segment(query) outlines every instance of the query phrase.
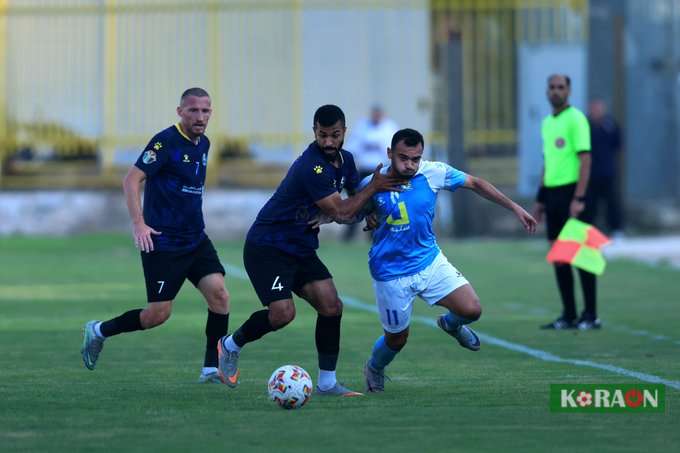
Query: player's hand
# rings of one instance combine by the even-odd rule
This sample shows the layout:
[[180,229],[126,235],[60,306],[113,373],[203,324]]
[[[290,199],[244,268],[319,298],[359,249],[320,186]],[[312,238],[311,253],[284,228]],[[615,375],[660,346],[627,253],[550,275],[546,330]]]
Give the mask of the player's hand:
[[516,205],[514,211],[520,222],[528,233],[535,233],[537,225],[537,220],[530,214],[528,212],[518,205]]
[[585,207],[585,203],[581,201],[575,199],[571,201],[570,208],[570,216],[576,218],[582,213]]
[[542,203],[535,203],[535,204],[532,210],[532,214],[537,223],[538,223],[542,222],[545,211],[545,205]]
[[372,180],[370,184],[375,188],[376,192],[381,192],[394,191],[401,192],[402,190],[401,186],[409,181],[408,179],[394,176],[390,176],[385,174],[381,174],[380,170],[381,170],[384,164],[380,163],[373,172],[373,176]]
[[135,244],[135,247],[144,252],[149,252],[154,250],[153,241],[150,235],[159,235],[162,233],[146,225],[144,221],[133,222],[133,236]]
[[363,231],[371,231],[377,228],[378,224],[377,215],[373,212],[366,216],[365,219],[366,225],[364,226]]
[[334,220],[330,217],[322,213],[316,216],[307,222],[307,223],[311,229],[319,229],[322,224],[326,224],[334,222],[332,221]]

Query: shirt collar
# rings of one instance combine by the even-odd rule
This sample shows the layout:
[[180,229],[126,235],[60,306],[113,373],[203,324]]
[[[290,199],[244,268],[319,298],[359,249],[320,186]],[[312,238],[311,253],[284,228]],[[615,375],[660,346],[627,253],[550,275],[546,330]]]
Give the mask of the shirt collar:
[[199,144],[201,140],[201,136],[198,137],[198,141],[195,143],[184,133],[180,126],[180,124],[179,122],[175,124],[175,126],[180,135],[190,142],[195,145],[197,145]]

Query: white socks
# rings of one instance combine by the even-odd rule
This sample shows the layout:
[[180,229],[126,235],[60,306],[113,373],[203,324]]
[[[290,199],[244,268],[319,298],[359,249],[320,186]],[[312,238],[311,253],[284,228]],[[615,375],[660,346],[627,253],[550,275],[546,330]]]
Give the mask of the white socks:
[[240,352],[242,348],[237,345],[233,340],[232,335],[229,335],[225,341],[224,340],[224,345],[228,351],[233,352],[240,353]]
[[203,376],[214,373],[217,373],[217,368],[215,367],[203,367],[201,373]]
[[331,371],[323,370],[319,369],[319,374],[317,386],[318,386],[320,390],[327,390],[335,386],[336,382],[336,370]]
[[97,322],[94,327],[95,334],[101,339],[105,339],[106,337],[102,334],[101,330],[101,326],[102,322],[100,321],[101,322]]

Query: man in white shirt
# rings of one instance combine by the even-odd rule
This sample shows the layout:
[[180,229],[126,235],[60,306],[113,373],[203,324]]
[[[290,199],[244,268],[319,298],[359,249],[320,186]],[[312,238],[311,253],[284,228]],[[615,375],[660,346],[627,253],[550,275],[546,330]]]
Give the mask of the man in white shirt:
[[[361,180],[367,176],[372,174],[379,163],[385,163],[386,152],[390,145],[392,137],[399,128],[394,121],[386,117],[381,105],[375,104],[371,109],[370,117],[362,119],[350,129],[350,135],[347,144],[343,147],[353,154],[359,174]],[[352,239],[356,231],[357,224],[348,224],[343,235],[343,240],[348,241]]]

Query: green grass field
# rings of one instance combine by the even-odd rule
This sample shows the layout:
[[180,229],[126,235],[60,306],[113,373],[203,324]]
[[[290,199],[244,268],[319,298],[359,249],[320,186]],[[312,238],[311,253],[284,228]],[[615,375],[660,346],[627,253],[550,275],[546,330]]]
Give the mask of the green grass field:
[[[266,381],[275,367],[297,362],[317,377],[313,311],[298,300],[298,317],[290,326],[246,347],[241,357],[241,384],[237,389],[195,383],[202,363],[206,307],[189,282],[179,294],[171,320],[157,329],[119,336],[107,341],[95,372],[84,369],[79,353],[82,323],[90,319],[107,319],[129,309],[144,306],[145,294],[140,261],[128,238],[121,236],[89,236],[66,239],[0,238],[0,451],[393,451],[666,451],[680,449],[680,391],[667,386],[666,414],[557,414],[548,410],[549,383],[627,383],[640,381],[611,371],[568,363],[549,362],[487,342],[477,354],[465,350],[446,335],[421,321],[413,323],[409,344],[388,369],[391,379],[384,394],[348,399],[313,399],[300,411],[283,411],[267,400]],[[600,332],[544,332],[536,327],[556,316],[559,306],[551,269],[544,261],[545,245],[541,242],[484,242],[442,243],[446,255],[471,281],[481,298],[484,314],[474,328],[486,335],[569,359],[580,359],[680,381],[680,271],[620,261],[611,263],[600,285],[600,314],[605,326]],[[341,355],[338,372],[341,381],[354,388],[362,387],[362,365],[381,330],[376,314],[349,305],[345,308]],[[326,243],[319,252],[334,275],[338,289],[343,294],[372,305],[372,288],[366,262],[367,246]],[[260,306],[248,281],[228,276],[227,284],[232,296],[231,331]],[[240,242],[216,244],[223,262],[242,267]],[[440,312],[419,301],[415,313],[433,320]]]

